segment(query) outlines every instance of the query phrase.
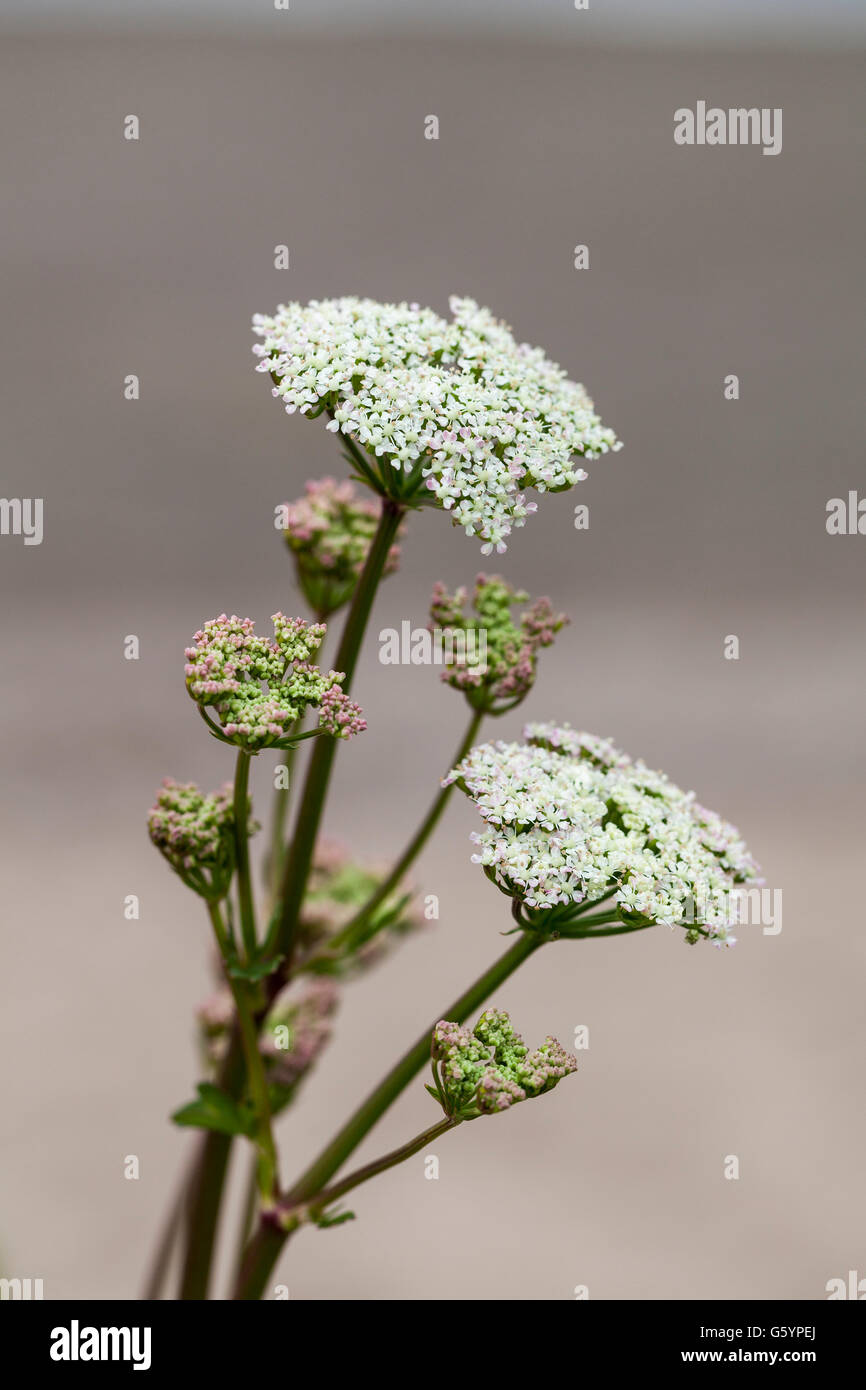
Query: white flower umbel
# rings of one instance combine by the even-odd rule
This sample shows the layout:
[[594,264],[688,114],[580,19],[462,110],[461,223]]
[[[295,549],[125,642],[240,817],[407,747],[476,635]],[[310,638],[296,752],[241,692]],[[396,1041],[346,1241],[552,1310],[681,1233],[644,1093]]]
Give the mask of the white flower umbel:
[[378,491],[412,505],[432,503],[450,512],[454,522],[483,540],[482,553],[505,551],[507,538],[536,507],[525,491],[563,491],[587,476],[580,462],[622,447],[612,431],[602,424],[584,387],[572,381],[538,348],[517,342],[507,327],[470,299],[452,297],[450,321],[416,305],[390,305],[351,297],[280,306],[274,316],[255,315],[252,327],[263,340],[252,349],[261,359],[256,370],[269,373],[287,412],[330,416],[328,428],[344,435],[360,478]]
[[689,941],[703,937],[730,946],[728,896],[739,885],[758,882],[759,870],[735,828],[697,803],[692,792],[683,792],[664,775],[630,759],[608,741],[562,726],[533,723],[524,727],[525,744],[500,742],[479,745],[446,777],[445,784],[456,783],[475,803],[487,827],[473,836],[479,851],[472,857],[495,883],[518,903],[517,916],[523,925],[580,931],[584,912],[603,902],[607,919],[628,926],[659,924],[684,927]]

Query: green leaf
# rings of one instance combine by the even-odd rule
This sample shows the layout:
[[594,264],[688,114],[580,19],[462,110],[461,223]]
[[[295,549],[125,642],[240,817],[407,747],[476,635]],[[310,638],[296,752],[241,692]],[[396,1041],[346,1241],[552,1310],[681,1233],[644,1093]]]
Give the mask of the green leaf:
[[236,957],[227,965],[228,973],[232,978],[254,983],[271,976],[285,958],[282,954],[272,957],[255,959],[243,965]]
[[242,1134],[248,1136],[252,1134],[255,1122],[251,1111],[231,1098],[227,1093],[211,1083],[202,1083],[197,1086],[198,1098],[177,1110],[171,1117],[178,1126],[198,1127],[230,1135]]
[[321,1229],[325,1229],[342,1224],[355,1219],[355,1213],[351,1211],[341,1211],[338,1209],[331,1213],[322,1213],[317,1216],[315,1220],[316,1225]]

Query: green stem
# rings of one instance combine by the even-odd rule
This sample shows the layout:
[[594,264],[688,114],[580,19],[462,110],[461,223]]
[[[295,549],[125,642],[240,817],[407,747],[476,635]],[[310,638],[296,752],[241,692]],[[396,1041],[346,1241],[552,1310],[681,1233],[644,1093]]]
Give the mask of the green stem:
[[[284,956],[290,965],[300,911],[309,874],[337,743],[334,738],[323,738],[316,741],[310,760],[296,819],[295,832],[285,863],[281,888],[281,908],[275,916],[268,942],[268,951],[275,950]],[[355,590],[335,660],[335,669],[344,673],[343,690],[349,690],[376,591],[403,514],[403,507],[388,498],[383,498],[378,526]]]
[[259,1154],[258,1175],[260,1196],[263,1204],[268,1205],[274,1201],[277,1189],[278,1167],[276,1148],[273,1134],[269,1095],[262,1056],[258,1044],[258,1034],[245,987],[236,981],[233,992],[237,1008],[247,1070],[247,1078],[256,1118],[255,1142]]
[[288,1234],[272,1221],[262,1220],[247,1250],[233,1296],[233,1300],[254,1301],[261,1299],[268,1280],[286,1241]]
[[[328,941],[328,953],[350,942],[354,932],[365,923],[380,904],[387,899],[398,886],[411,866],[426,844],[439,821],[453,788],[451,784],[440,790],[434,799],[423,822],[390,873],[348,923]],[[483,711],[474,711],[464,738],[450,766],[455,767],[462,761],[474,743],[483,718]]]
[[[277,1176],[277,1159],[272,1127],[269,1095],[263,1060],[259,1047],[258,1032],[254,1018],[254,1009],[244,983],[234,978],[227,969],[227,977],[236,1008],[250,1094],[256,1118],[255,1142],[259,1156],[258,1173],[260,1194],[263,1204],[270,1205],[275,1200]],[[208,909],[218,945],[224,961],[228,965],[229,944],[218,903],[209,901]]]
[[236,1278],[242,1268],[244,1256],[250,1236],[255,1215],[258,1180],[258,1166],[254,1156],[245,1177],[244,1195],[239,1224],[234,1269]]
[[244,750],[239,749],[237,759],[234,786],[234,831],[238,880],[238,891],[242,936],[247,959],[253,959],[257,947],[252,884],[249,859],[249,809],[248,792],[249,774],[251,758]]
[[167,1276],[184,1211],[188,1200],[193,1173],[193,1166],[190,1162],[183,1170],[177,1192],[165,1219],[152,1260],[142,1296],[143,1301],[159,1300]]
[[411,1157],[439,1136],[456,1127],[463,1121],[453,1116],[446,1117],[417,1136],[412,1140],[380,1158],[358,1169],[339,1182],[319,1193],[311,1207],[317,1213],[363,1183]]
[[[607,912],[585,915],[575,914],[574,919],[581,930],[585,927],[595,927],[612,923],[620,923],[622,920],[617,909],[614,909]],[[562,930],[564,935],[567,927]]]
[[611,936],[622,934],[628,934],[646,929],[657,924],[649,923],[640,925],[601,926],[584,931],[563,932],[563,939],[586,939]]
[[272,902],[277,897],[281,880],[285,855],[286,825],[291,795],[291,778],[294,756],[294,748],[286,750],[284,764],[288,773],[288,787],[275,787],[271,829],[271,835],[268,870],[268,879]]
[[[367,484],[376,492],[380,492],[380,485],[375,474],[369,466],[368,459],[350,436],[339,431],[338,437],[342,446],[360,472],[362,477],[359,481],[366,480]],[[333,420],[333,414],[329,417]]]
[[[207,1300],[212,1257],[217,1233],[221,1202],[231,1145],[231,1136],[210,1131],[203,1137],[190,1190],[186,1224],[186,1243],[179,1293],[180,1300]],[[220,1069],[218,1084],[228,1094],[236,1097],[240,1092],[244,1077],[243,1054],[238,1029],[233,1029],[228,1051]]]
[[[350,1118],[330,1143],[295,1184],[284,1200],[290,1206],[311,1203],[389,1107],[430,1060],[432,1032],[439,1017],[463,1023],[547,938],[540,933],[523,932],[509,949],[452,1004],[433,1021]],[[248,1250],[235,1298],[245,1300],[259,1298],[287,1237],[271,1220],[261,1222]]]

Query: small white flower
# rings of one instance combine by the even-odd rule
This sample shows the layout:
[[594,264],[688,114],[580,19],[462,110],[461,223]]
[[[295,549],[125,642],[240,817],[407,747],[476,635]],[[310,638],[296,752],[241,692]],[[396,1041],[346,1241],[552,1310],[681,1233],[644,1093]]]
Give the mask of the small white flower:
[[607,740],[563,726],[534,723],[524,727],[525,744],[499,742],[477,746],[443,781],[458,784],[475,803],[487,828],[472,835],[481,852],[472,859],[493,870],[497,884],[532,909],[549,909],[559,904],[605,902],[605,910],[617,909],[622,920],[702,928],[705,935],[719,946],[735,943],[716,904],[725,902],[736,885],[758,882],[758,868],[735,828],[702,806],[663,775],[631,760]]
[[516,342],[509,329],[471,299],[452,297],[450,321],[417,306],[348,298],[278,306],[275,316],[255,316],[257,370],[269,372],[280,383],[274,389],[289,413],[323,410],[333,417],[326,428],[351,436],[373,458],[385,460],[404,476],[420,466],[420,475],[440,506],[451,512],[453,522],[484,541],[483,553],[504,552],[510,531],[521,524],[537,504],[525,502],[523,490],[567,489],[588,476],[575,460],[592,459],[621,447],[613,432],[602,424],[586,392],[538,349]]

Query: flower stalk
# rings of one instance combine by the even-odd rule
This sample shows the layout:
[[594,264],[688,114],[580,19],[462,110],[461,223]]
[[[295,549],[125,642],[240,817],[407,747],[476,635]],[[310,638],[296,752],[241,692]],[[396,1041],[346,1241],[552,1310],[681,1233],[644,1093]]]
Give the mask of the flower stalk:
[[[251,756],[240,748],[237,755],[233,797],[238,893],[242,938],[247,959],[252,961],[257,947],[252,880],[250,871],[248,826],[249,808],[248,788]],[[215,921],[214,929],[220,935]]]
[[236,1010],[246,1069],[246,1078],[256,1119],[254,1138],[259,1157],[258,1170],[260,1200],[265,1207],[271,1205],[276,1198],[277,1176],[277,1157],[273,1133],[267,1081],[259,1045],[254,1006],[248,986],[232,976],[230,961],[230,945],[218,903],[209,903],[208,908],[218,946],[222,955]]
[[[213,1254],[219,1230],[220,1211],[232,1140],[232,1136],[211,1129],[203,1134],[200,1151],[190,1186],[185,1226],[185,1246],[179,1286],[179,1298],[184,1301],[208,1299]],[[232,1096],[240,1094],[244,1079],[244,1057],[239,1031],[235,1026],[218,1080],[219,1088]]]
[[[291,794],[291,785],[284,787],[276,787],[273,794],[273,800],[269,851],[267,865],[267,876],[271,902],[275,901],[279,892],[285,856],[286,830]],[[286,751],[285,760],[290,782],[294,749]]]
[[288,1230],[308,1220],[314,1220],[324,1212],[326,1208],[362,1184],[407,1160],[436,1139],[463,1122],[461,1117],[446,1115],[440,1121],[426,1129],[414,1138],[383,1156],[358,1169],[322,1192],[310,1203],[293,1206],[288,1204],[281,1208],[280,1219]]
[[[335,744],[330,738],[317,741],[312,752],[296,817],[295,832],[285,862],[278,909],[274,915],[267,946],[268,953],[275,949],[291,965],[299,917],[323,810],[335,752]],[[342,688],[347,692],[350,687],[376,591],[402,520],[404,508],[387,498],[383,498],[378,525],[356,588],[343,630],[336,660],[339,670],[344,673]]]

